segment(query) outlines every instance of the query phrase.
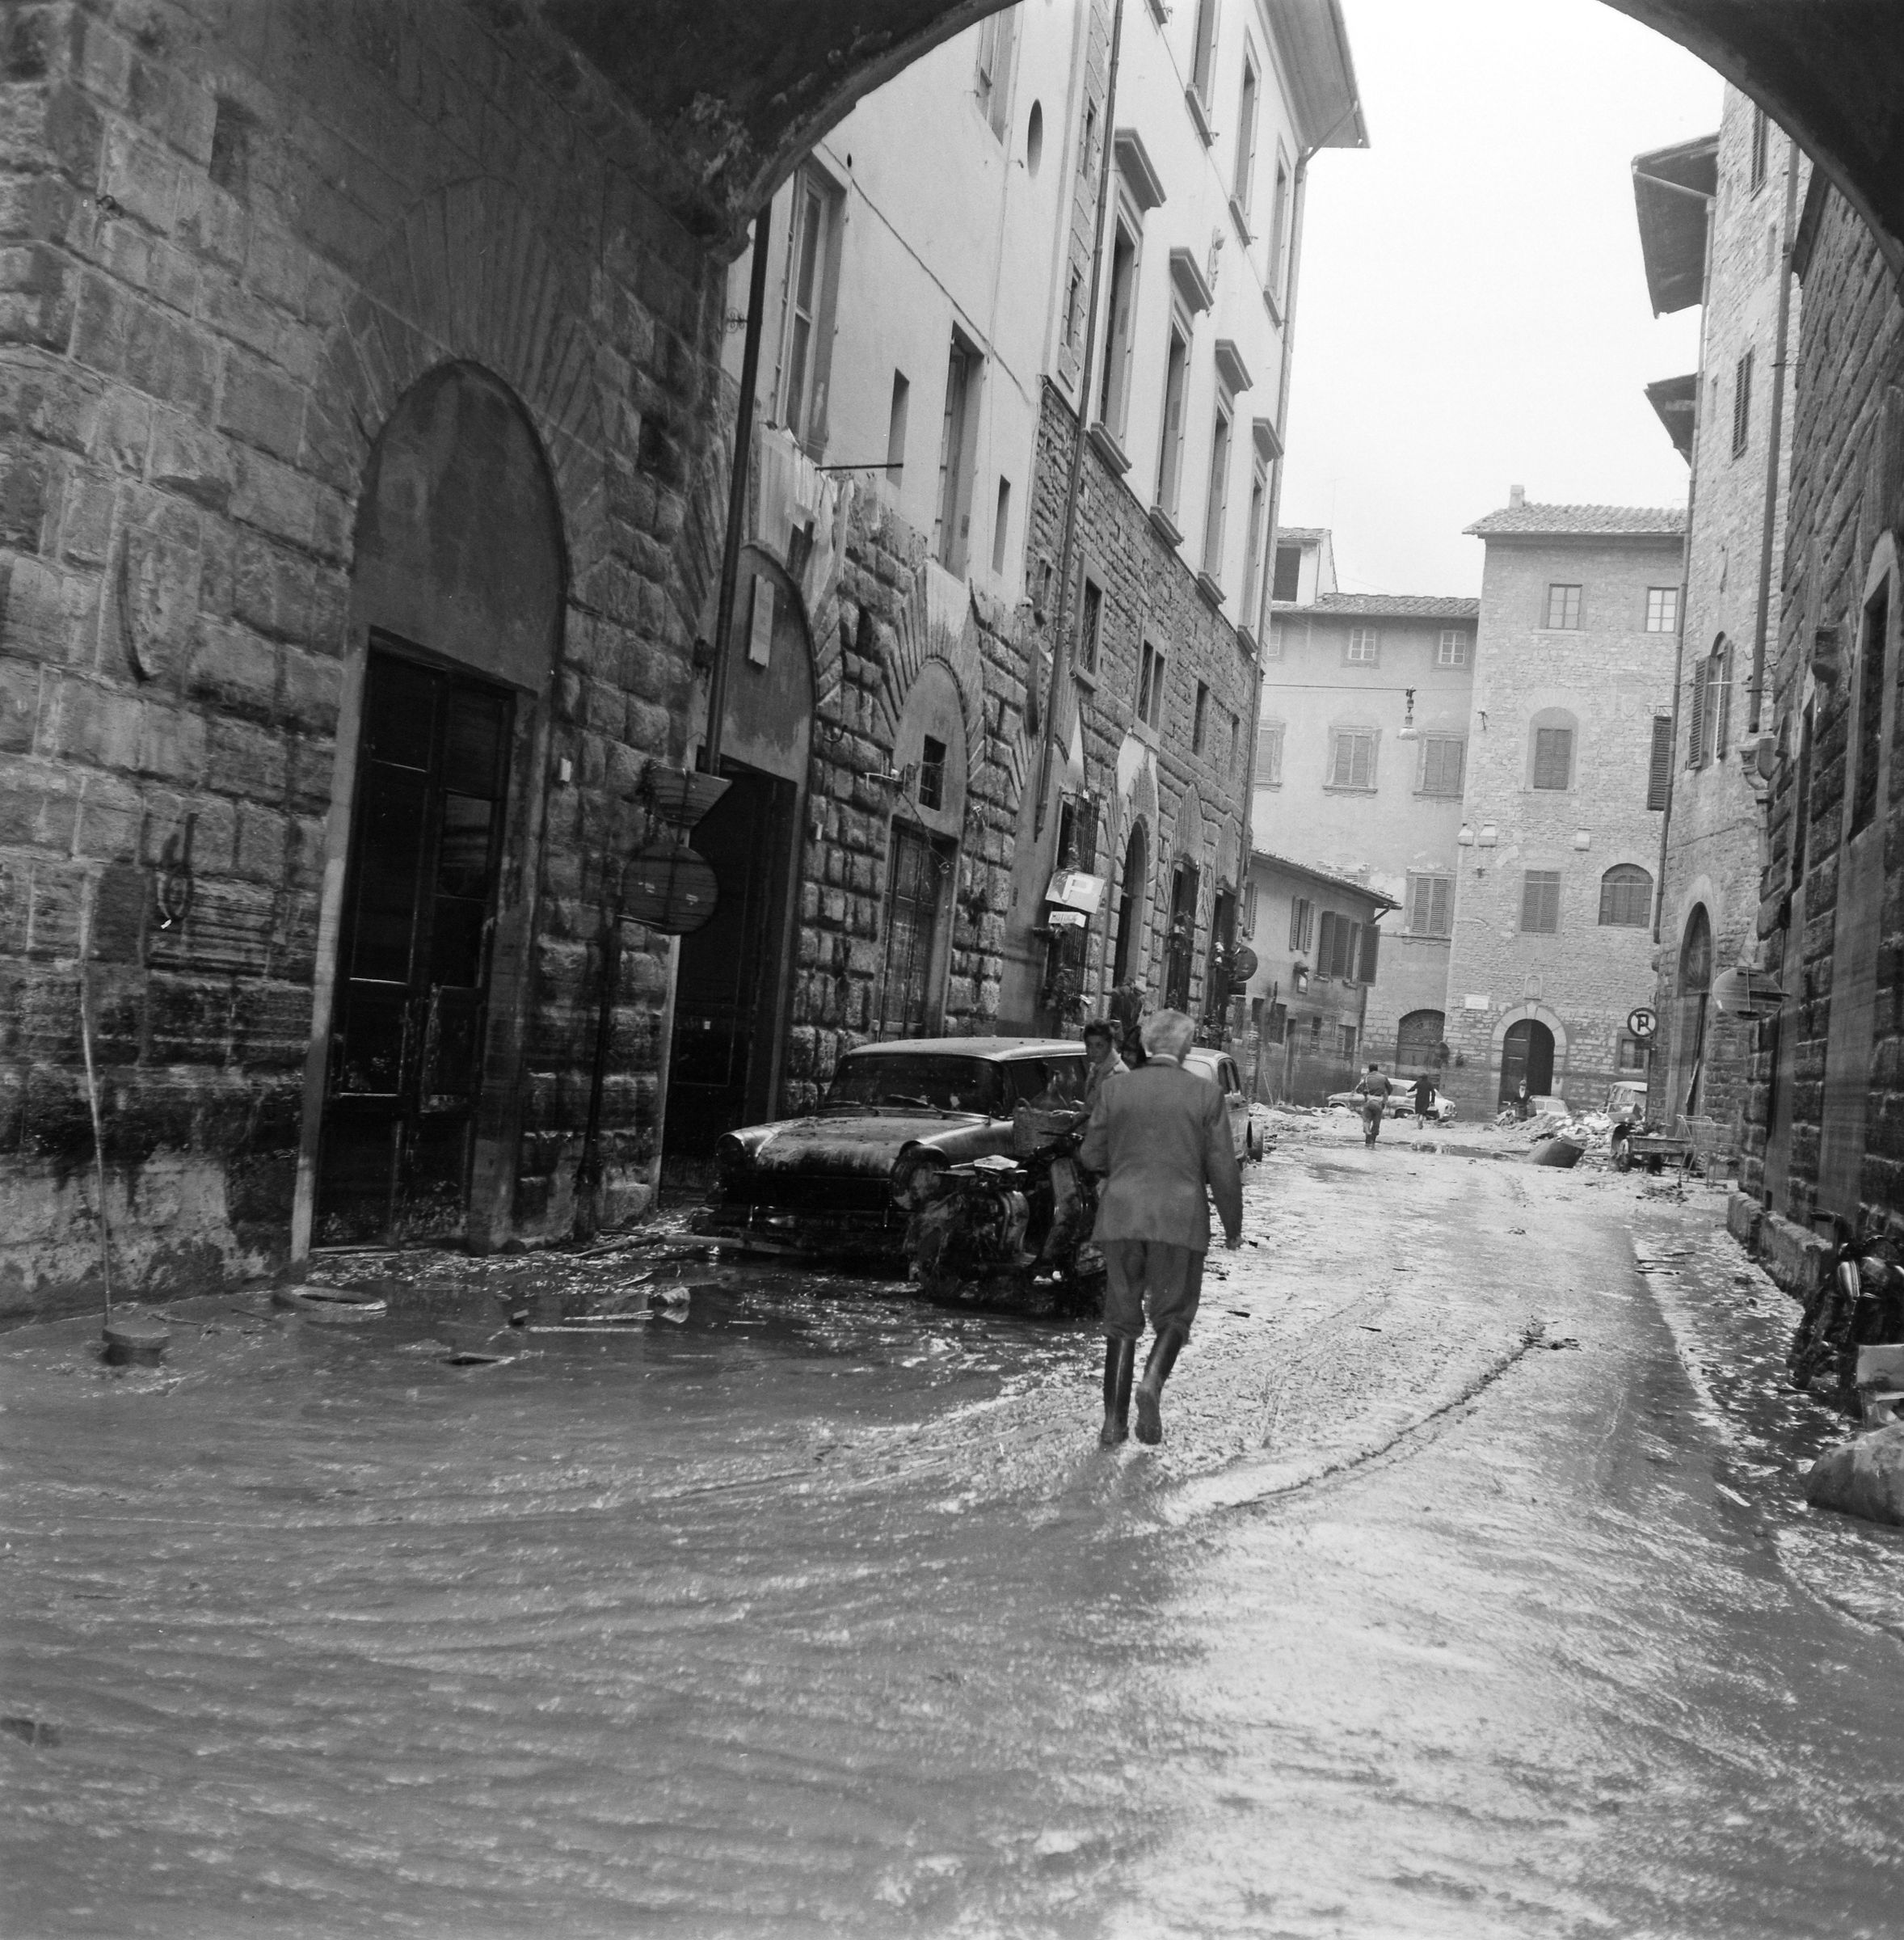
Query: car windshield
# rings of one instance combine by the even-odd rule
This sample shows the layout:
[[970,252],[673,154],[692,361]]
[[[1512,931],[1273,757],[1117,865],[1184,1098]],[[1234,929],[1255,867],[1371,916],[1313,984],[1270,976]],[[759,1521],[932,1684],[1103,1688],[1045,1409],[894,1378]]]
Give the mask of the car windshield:
[[998,1066],[978,1058],[953,1054],[891,1052],[848,1056],[840,1061],[826,1099],[827,1107],[912,1107],[1000,1116],[1001,1073]]

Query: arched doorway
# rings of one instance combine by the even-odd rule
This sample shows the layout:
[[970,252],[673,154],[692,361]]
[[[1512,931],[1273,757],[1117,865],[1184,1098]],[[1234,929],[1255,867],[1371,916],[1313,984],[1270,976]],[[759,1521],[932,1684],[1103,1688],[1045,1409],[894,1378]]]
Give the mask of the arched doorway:
[[1677,1109],[1691,1116],[1700,1110],[1712,975],[1712,945],[1710,921],[1704,904],[1695,905],[1687,922],[1681,951],[1675,1038],[1674,1089],[1683,1090],[1683,1102]]
[[377,436],[357,511],[352,584],[350,650],[338,735],[338,770],[318,938],[318,985],[293,1246],[413,1240],[493,1244],[509,1218],[529,896],[524,885],[534,723],[554,667],[566,570],[556,500],[537,436],[512,392],[478,366],[451,363],[432,371],[407,392]]
[[1523,1080],[1530,1098],[1551,1094],[1556,1041],[1550,1028],[1536,1020],[1525,1018],[1510,1027],[1503,1039],[1498,1103],[1504,1106],[1517,1099]]
[[1121,877],[1111,977],[1114,989],[1123,987],[1136,976],[1141,961],[1141,934],[1148,888],[1148,851],[1144,824],[1140,822],[1133,826],[1126,847]]
[[1399,1022],[1395,1061],[1397,1074],[1439,1069],[1439,1054],[1445,1035],[1445,1014],[1441,1010],[1423,1010],[1405,1014]]
[[[799,597],[781,567],[765,552],[749,546],[744,555],[735,633],[748,627],[748,646],[732,640],[721,773],[730,787],[695,829],[693,845],[714,869],[722,889],[714,917],[681,941],[676,972],[663,1137],[669,1183],[687,1183],[727,1130],[773,1116],[782,1073],[804,795],[809,762],[814,690],[813,656]],[[772,616],[755,634],[750,616],[763,610]]]

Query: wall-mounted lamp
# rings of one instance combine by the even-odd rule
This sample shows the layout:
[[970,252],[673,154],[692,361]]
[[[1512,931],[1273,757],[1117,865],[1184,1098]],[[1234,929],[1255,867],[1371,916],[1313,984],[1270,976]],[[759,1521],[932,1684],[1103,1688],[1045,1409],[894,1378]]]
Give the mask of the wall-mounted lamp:
[[1488,715],[1485,710],[1477,711],[1481,732],[1486,732],[1488,726]]

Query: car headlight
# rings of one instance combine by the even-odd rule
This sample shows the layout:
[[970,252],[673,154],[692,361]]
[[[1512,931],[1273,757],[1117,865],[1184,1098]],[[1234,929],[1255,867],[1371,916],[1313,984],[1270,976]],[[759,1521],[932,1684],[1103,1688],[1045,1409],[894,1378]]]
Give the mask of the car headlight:
[[936,1150],[926,1149],[904,1154],[894,1169],[891,1190],[894,1203],[903,1209],[913,1210],[936,1196],[937,1183],[950,1163],[946,1155]]

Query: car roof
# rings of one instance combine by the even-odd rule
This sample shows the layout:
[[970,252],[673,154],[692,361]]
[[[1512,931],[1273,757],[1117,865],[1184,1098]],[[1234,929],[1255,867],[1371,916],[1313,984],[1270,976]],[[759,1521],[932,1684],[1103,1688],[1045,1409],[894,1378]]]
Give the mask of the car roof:
[[856,1056],[923,1053],[958,1055],[1000,1061],[1059,1053],[1083,1056],[1085,1048],[1079,1040],[995,1036],[895,1040],[858,1045],[843,1055]]

